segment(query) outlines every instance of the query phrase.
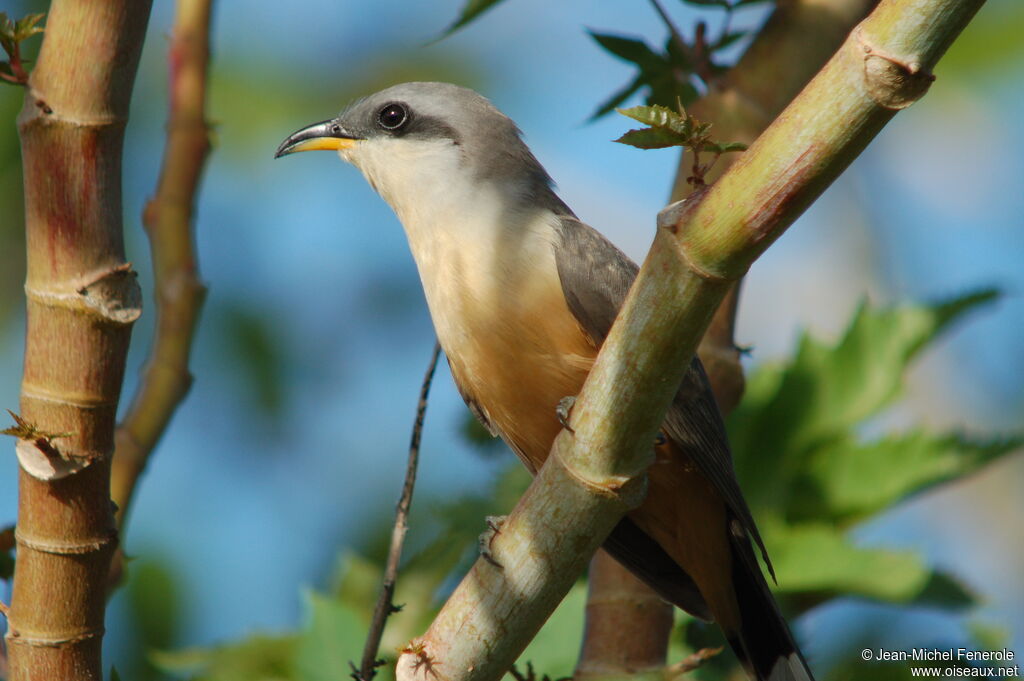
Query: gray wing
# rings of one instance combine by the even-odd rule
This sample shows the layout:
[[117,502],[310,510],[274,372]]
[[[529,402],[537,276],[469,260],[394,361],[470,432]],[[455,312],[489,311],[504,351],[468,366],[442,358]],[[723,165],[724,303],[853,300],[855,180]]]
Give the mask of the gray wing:
[[[572,217],[563,217],[558,228],[560,239],[556,252],[556,262],[563,291],[569,307],[580,325],[597,345],[603,343],[637,273],[639,267],[594,229]],[[695,355],[668,412],[663,427],[667,436],[683,447],[693,458],[698,467],[717,489],[742,527],[757,543],[773,580],[775,575],[762,540],[737,482],[723,422],[701,362]]]

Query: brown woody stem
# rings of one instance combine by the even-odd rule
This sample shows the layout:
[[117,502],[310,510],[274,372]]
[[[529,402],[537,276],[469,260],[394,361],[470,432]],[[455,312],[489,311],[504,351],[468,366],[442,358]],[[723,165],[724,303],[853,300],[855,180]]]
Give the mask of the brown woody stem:
[[[205,116],[211,0],[179,0],[169,49],[169,114],[165,154],[156,193],[144,209],[143,222],[149,237],[155,278],[156,328],[154,343],[139,386],[129,408],[116,433],[111,485],[113,498],[118,507],[117,522],[123,533],[134,490],[150,455],[191,385],[189,361],[193,337],[206,290],[199,279],[193,228],[195,202],[210,144],[210,129]],[[118,554],[113,568],[112,583],[118,582],[122,562]]]
[[39,431],[69,434],[59,439],[19,440],[19,500],[16,565],[7,637],[11,681],[102,680],[101,652],[107,572],[117,540],[109,494],[109,477],[115,418],[132,324],[140,313],[138,287],[125,259],[122,239],[121,156],[128,106],[150,9],[146,0],[96,2],[53,0],[38,61],[30,76],[19,124],[24,170],[27,249],[27,333],[21,399],[21,417]]

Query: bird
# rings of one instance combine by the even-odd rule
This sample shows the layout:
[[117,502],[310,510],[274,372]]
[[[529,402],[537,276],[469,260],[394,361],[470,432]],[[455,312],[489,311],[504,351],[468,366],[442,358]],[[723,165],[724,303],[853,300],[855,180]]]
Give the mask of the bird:
[[[458,390],[473,414],[494,435],[502,438],[533,474],[540,469],[564,423],[558,413],[561,400],[578,394],[637,273],[637,265],[595,229],[586,224],[556,195],[552,179],[528,147],[518,126],[479,93],[452,83],[410,82],[392,86],[351,103],[336,117],[304,127],[283,140],[274,158],[302,151],[331,150],[357,168],[400,220],[418,270],[431,318]],[[775,579],[764,544],[737,481],[723,422],[699,358],[693,357],[653,446],[656,459],[648,471],[648,492],[642,504],[617,523],[602,547],[666,600],[701,620],[717,622],[749,677],[758,681],[812,680],[812,674],[773,597],[755,554],[755,545]]]

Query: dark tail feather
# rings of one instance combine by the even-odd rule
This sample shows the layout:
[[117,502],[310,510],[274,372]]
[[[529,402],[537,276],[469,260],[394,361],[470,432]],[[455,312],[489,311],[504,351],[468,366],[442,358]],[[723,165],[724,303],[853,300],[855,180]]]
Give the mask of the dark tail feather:
[[734,520],[735,530],[730,535],[733,558],[733,581],[741,619],[739,631],[727,632],[729,643],[752,678],[758,681],[815,681],[772,595],[755,557],[748,538]]

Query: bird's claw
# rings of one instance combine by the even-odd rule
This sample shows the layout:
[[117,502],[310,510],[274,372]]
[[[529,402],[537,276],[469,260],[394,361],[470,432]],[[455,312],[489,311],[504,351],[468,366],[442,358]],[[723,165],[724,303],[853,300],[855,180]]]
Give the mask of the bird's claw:
[[500,534],[503,525],[507,516],[486,516],[486,522],[487,528],[479,537],[479,549],[481,557],[489,563],[502,570],[503,566],[493,557],[492,550],[492,545],[496,536]]
[[569,419],[576,400],[576,396],[567,396],[558,401],[556,408],[556,414],[561,425],[572,434],[576,433],[569,423]]

